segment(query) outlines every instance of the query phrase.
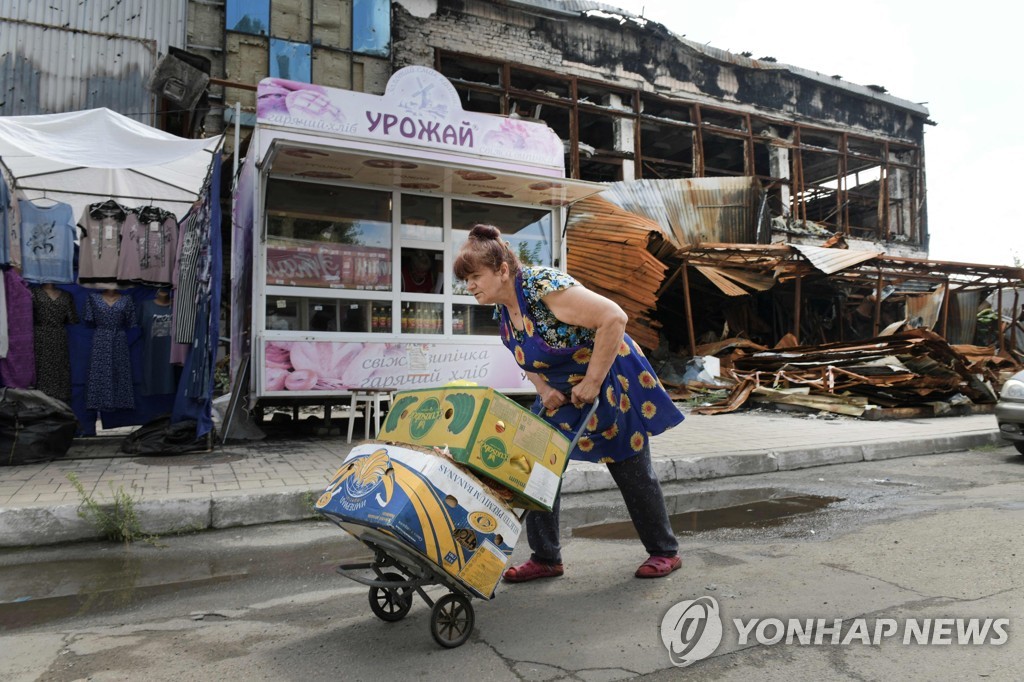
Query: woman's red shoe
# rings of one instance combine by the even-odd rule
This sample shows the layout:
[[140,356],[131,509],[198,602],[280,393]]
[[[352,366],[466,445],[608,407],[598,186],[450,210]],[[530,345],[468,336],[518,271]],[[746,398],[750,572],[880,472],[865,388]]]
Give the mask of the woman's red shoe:
[[681,567],[681,560],[679,556],[669,557],[651,555],[636,571],[635,576],[639,578],[657,578],[666,576]]
[[544,578],[551,578],[563,575],[564,569],[562,563],[552,564],[544,564],[531,559],[519,565],[511,567],[504,572],[504,581],[513,583],[524,582]]

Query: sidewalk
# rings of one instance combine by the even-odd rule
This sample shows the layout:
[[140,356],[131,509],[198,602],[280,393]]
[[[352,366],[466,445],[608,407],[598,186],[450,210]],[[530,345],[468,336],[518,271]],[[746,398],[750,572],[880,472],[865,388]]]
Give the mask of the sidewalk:
[[[155,534],[296,520],[313,517],[312,504],[354,445],[334,436],[220,445],[212,453],[157,457],[115,456],[120,439],[81,439],[64,458],[46,464],[0,467],[0,548],[57,543],[96,538],[96,529],[76,515],[80,497],[66,476],[73,471],[89,493],[102,503],[120,488],[137,500],[135,505],[144,532]],[[816,418],[806,415],[755,411],[710,416],[688,415],[683,425],[652,439],[652,454],[656,470],[663,481],[707,479],[841,463],[930,454],[1002,444],[993,414],[893,421],[863,421],[850,418]],[[564,477],[563,490],[566,494],[615,488],[604,465],[571,463]]]

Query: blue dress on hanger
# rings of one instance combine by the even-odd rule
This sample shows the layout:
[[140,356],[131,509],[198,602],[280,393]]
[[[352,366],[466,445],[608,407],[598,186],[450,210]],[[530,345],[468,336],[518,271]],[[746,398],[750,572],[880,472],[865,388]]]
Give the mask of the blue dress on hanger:
[[94,293],[87,297],[83,318],[86,323],[95,327],[86,391],[86,409],[101,411],[127,410],[134,409],[135,405],[131,364],[125,329],[137,326],[135,306],[130,296],[122,295],[114,304],[108,304],[100,294]]

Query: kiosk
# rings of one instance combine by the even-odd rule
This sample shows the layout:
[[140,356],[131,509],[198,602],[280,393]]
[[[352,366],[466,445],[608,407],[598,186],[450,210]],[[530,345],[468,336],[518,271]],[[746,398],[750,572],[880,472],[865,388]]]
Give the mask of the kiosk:
[[453,257],[475,223],[496,224],[525,263],[564,267],[563,215],[572,202],[603,190],[602,185],[565,179],[563,142],[543,123],[463,110],[457,91],[442,75],[426,67],[410,66],[395,72],[381,96],[266,78],[258,85],[257,124],[235,185],[232,269],[232,375],[248,366],[246,396],[251,409],[262,399],[308,398],[311,403],[365,389],[398,390],[427,387],[463,380],[509,393],[534,391],[499,339],[493,306],[480,306],[451,273]]

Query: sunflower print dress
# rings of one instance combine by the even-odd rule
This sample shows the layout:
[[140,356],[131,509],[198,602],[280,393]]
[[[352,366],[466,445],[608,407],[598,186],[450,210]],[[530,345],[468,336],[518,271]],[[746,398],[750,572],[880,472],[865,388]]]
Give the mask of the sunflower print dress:
[[[624,335],[618,354],[602,386],[597,410],[589,420],[575,450],[570,455],[571,459],[602,463],[619,462],[639,454],[647,448],[650,436],[659,434],[680,423],[684,418],[667,393],[640,349],[628,335]],[[537,374],[558,391],[569,394],[573,386],[584,378],[593,349],[595,330],[565,324],[556,318],[542,301],[546,294],[580,285],[573,277],[550,268],[523,266],[516,275],[516,288],[521,310],[524,314],[524,331],[514,329],[505,306],[499,306],[501,339],[522,369]],[[568,403],[554,410],[545,410],[538,395],[531,409],[572,439],[590,406],[578,408]]]

